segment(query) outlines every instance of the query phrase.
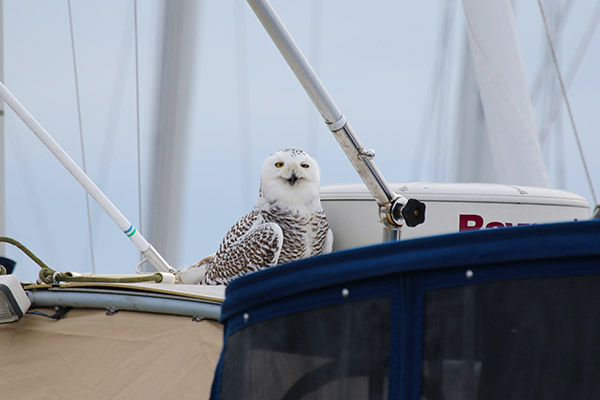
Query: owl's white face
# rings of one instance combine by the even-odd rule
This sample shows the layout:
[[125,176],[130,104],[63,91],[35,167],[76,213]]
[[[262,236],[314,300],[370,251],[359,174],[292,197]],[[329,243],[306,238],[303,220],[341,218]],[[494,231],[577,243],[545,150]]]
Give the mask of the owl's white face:
[[296,149],[286,149],[275,152],[264,161],[261,177],[261,193],[264,200],[271,204],[279,202],[285,205],[298,208],[302,206],[309,207],[315,206],[315,201],[320,204],[319,196],[320,176],[319,168],[315,160],[302,150]]

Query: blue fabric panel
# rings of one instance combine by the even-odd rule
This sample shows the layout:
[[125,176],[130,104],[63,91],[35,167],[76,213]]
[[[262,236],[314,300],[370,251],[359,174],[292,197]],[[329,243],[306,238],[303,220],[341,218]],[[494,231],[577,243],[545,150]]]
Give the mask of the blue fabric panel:
[[[411,273],[413,277],[410,290],[407,290],[407,308],[413,311],[407,322],[412,330],[408,347],[420,353],[406,362],[410,376],[408,384],[409,390],[408,399],[420,399],[422,361],[424,300],[425,295],[428,291],[450,287],[470,285],[507,280],[524,279],[544,276],[549,277],[584,275],[600,275],[600,254],[593,255],[575,256],[567,259],[563,258],[545,258],[538,260],[501,262],[472,268],[464,267],[439,271],[434,270]],[[600,236],[591,236],[592,244],[597,243],[593,247],[600,248]],[[465,272],[469,268],[473,273],[473,278],[467,279]]]
[[464,266],[474,267],[480,265],[518,260],[543,259],[600,254],[600,220],[481,230],[402,241],[337,252],[325,255],[297,261],[249,274],[230,283],[227,289],[225,302],[222,307],[222,320],[255,307],[297,294],[345,282],[358,281],[370,278],[403,272],[453,268]]
[[[254,308],[248,312],[249,319],[246,323],[241,313],[227,320],[226,335],[230,335],[237,330],[264,320],[309,309],[337,304],[345,302],[361,300],[366,298],[399,296],[402,286],[400,282],[401,277],[391,277],[385,280],[371,279],[353,283],[336,285],[311,291],[310,296],[306,296],[300,295],[288,297],[285,301],[279,302],[274,302],[258,307]],[[347,289],[349,293],[348,297],[342,297],[342,289]]]

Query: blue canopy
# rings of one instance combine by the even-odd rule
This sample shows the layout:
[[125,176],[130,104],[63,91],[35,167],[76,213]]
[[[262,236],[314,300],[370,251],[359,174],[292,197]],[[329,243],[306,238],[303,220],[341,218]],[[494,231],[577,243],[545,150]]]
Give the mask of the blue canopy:
[[[213,398],[253,397],[245,391],[231,392],[230,388],[259,387],[256,375],[245,387],[241,382],[251,379],[243,376],[242,360],[252,359],[268,370],[284,369],[278,361],[273,365],[273,355],[294,354],[287,362],[306,354],[311,359],[331,359],[331,364],[311,366],[288,384],[286,399],[339,382],[340,362],[350,362],[349,376],[368,376],[368,398],[420,398],[426,393],[429,398],[444,397],[469,398],[468,389],[492,398],[535,393],[548,399],[546,391],[562,396],[561,388],[531,380],[517,366],[521,365],[530,370],[541,362],[553,367],[535,374],[550,381],[572,386],[573,382],[554,378],[563,367],[578,372],[572,379],[583,380],[597,372],[597,368],[578,368],[591,362],[569,355],[597,353],[594,340],[581,340],[583,348],[571,349],[562,342],[566,338],[597,337],[596,315],[581,305],[594,303],[600,288],[600,220],[482,230],[389,243],[333,253],[289,263],[247,275],[230,283],[220,317],[225,326],[225,345],[213,385]],[[564,348],[567,354],[560,354],[561,364],[557,366],[544,359],[546,350],[532,346],[531,342]],[[567,331],[551,336],[565,318],[576,318]],[[352,334],[345,343],[343,330],[327,336],[341,325],[351,326]],[[377,355],[379,364],[386,364],[380,371],[373,360],[361,368],[359,363],[372,355]],[[598,392],[584,386],[578,398],[594,397]],[[369,340],[379,329],[390,332],[376,340]],[[575,280],[547,279],[554,277],[582,277]],[[276,378],[278,382],[291,375],[289,371]],[[234,373],[228,371],[227,363],[236,365]],[[344,311],[343,305],[354,305],[351,312]],[[502,384],[504,378],[513,382],[512,386]],[[586,333],[573,330],[585,326]],[[494,353],[501,347],[506,355]],[[515,388],[508,392],[501,391],[503,387]],[[246,352],[255,348],[252,358]],[[299,323],[293,316],[305,318]],[[320,329],[329,320],[331,326]],[[261,391],[255,398],[266,395]]]
[[[225,321],[235,315],[292,296],[333,285],[406,272],[462,268],[452,281],[446,281],[447,286],[464,283],[466,269],[477,271],[475,267],[491,264],[504,264],[519,260],[555,259],[568,257],[600,255],[600,219],[565,223],[534,225],[506,228],[499,228],[450,234],[382,244],[343,251],[297,261],[249,274],[231,282],[228,286],[220,320]],[[473,282],[479,282],[485,279],[503,279],[503,274],[478,274],[473,275]]]

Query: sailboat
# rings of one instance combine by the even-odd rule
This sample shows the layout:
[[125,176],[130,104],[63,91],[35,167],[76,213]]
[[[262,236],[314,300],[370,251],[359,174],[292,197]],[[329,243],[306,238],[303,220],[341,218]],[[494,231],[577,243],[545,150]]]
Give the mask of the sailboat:
[[[576,343],[582,328],[586,338],[595,330],[584,305],[595,293],[600,253],[597,244],[600,227],[596,220],[551,224],[546,222],[589,219],[590,207],[585,199],[571,193],[521,185],[388,184],[373,164],[373,153],[363,148],[343,115],[338,114],[334,102],[324,102],[330,109],[321,111],[331,131],[347,135],[339,141],[366,184],[324,187],[322,197],[338,241],[336,253],[291,263],[243,277],[228,286],[226,296],[210,288],[131,283],[92,283],[25,287],[36,305],[60,305],[60,310],[42,312],[69,325],[67,334],[92,338],[88,330],[123,333],[121,337],[99,335],[103,356],[92,357],[105,362],[102,368],[88,367],[89,342],[80,350],[73,341],[62,340],[60,331],[51,336],[66,347],[46,346],[40,325],[30,313],[15,324],[3,325],[2,334],[18,339],[20,330],[41,332],[35,340],[11,342],[4,350],[10,359],[20,359],[32,342],[30,359],[53,359],[48,354],[58,354],[70,372],[82,369],[66,397],[81,397],[95,392],[98,397],[198,397],[191,380],[207,374],[198,368],[217,362],[215,355],[220,354],[212,385],[212,398],[504,398],[526,393],[558,395],[578,384],[577,394],[582,398],[593,397],[594,360],[573,354],[593,354],[593,340]],[[199,337],[206,341],[211,329],[221,334],[218,324],[204,320],[196,322],[201,327],[181,342],[173,335],[185,335],[191,319],[216,318],[215,308],[224,327],[224,346],[197,342],[200,348],[187,348]],[[266,1],[250,1],[268,32],[286,33]],[[168,303],[176,304],[170,313],[186,315],[184,325],[176,320],[121,310],[163,312],[159,308]],[[108,311],[71,310],[62,318],[68,304],[81,306],[81,297],[101,299],[95,306]],[[115,320],[123,316],[125,325],[149,326],[132,332],[106,326],[105,313]],[[23,369],[8,374],[22,392],[29,376]],[[51,387],[56,378],[43,369],[36,375]],[[309,95],[327,97],[316,83]],[[295,51],[292,42],[283,37],[281,44]],[[539,379],[526,374],[536,365]],[[455,216],[446,223],[440,220],[446,214]],[[41,301],[42,293],[47,293],[53,300]],[[102,295],[119,301],[109,305]],[[560,326],[564,318],[571,318],[569,326]],[[144,372],[137,362],[151,364]],[[74,334],[77,325],[88,333]],[[568,372],[578,370],[577,376],[566,378]],[[396,241],[411,235],[417,239]],[[150,327],[166,325],[166,331]],[[73,293],[69,300],[58,298]],[[391,243],[378,244],[383,238]],[[381,230],[379,215],[385,224]]]

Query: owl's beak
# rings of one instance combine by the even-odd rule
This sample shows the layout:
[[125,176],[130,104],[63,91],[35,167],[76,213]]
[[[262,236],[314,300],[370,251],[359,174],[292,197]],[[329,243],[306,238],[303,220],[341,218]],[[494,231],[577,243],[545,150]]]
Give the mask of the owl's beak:
[[287,179],[287,182],[291,185],[289,186],[294,186],[298,179],[299,179],[295,172],[296,171],[292,171],[292,175]]

